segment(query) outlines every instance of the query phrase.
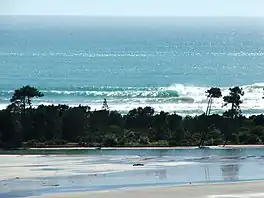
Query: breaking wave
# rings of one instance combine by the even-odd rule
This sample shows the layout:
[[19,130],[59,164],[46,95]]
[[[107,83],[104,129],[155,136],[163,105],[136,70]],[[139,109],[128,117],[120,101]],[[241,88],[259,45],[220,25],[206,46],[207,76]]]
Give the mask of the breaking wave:
[[[105,97],[108,101],[109,105],[111,109],[126,112],[131,109],[141,106],[152,106],[157,111],[177,112],[181,114],[189,114],[193,115],[202,113],[206,110],[207,100],[205,92],[209,87],[193,86],[189,86],[181,84],[173,84],[166,87],[88,87],[82,87],[67,89],[58,88],[58,89],[39,89],[44,93],[45,97],[36,99],[37,104],[57,104],[61,103],[71,105],[77,105],[81,104],[88,105],[95,109],[101,108],[102,102]],[[241,107],[245,114],[252,114],[256,113],[258,114],[264,112],[263,91],[264,83],[258,83],[254,84],[241,86],[246,94],[242,97],[243,103]],[[1,107],[5,104],[9,103],[9,100],[14,90],[0,90],[0,99]],[[226,108],[222,108],[223,102],[222,98],[214,99],[212,109],[213,107],[213,112],[218,113],[223,112]],[[227,96],[229,92],[228,87],[221,87],[222,94]]]

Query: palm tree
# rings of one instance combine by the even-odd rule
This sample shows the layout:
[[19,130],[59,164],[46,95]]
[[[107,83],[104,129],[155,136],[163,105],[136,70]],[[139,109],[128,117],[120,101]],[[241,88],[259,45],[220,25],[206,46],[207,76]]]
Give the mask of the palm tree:
[[207,116],[210,115],[212,103],[213,103],[213,98],[218,98],[222,97],[222,94],[220,88],[213,87],[211,88],[210,89],[206,91],[208,100],[208,106],[207,104],[206,114]]
[[14,104],[19,105],[17,106],[22,106],[22,109],[25,110],[27,104],[31,109],[32,107],[32,98],[37,97],[43,97],[44,95],[44,94],[40,92],[37,88],[26,85],[19,89],[17,89],[15,90],[13,95],[11,99],[10,100],[11,103]]

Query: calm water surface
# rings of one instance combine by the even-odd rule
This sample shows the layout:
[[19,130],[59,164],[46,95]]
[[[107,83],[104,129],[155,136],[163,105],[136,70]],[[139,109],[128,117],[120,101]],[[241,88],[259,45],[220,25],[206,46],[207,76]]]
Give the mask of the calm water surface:
[[[258,148],[252,148],[248,149],[207,149],[203,150],[197,149],[108,149],[96,150],[92,149],[64,150],[33,150],[17,152],[2,153],[0,169],[1,173],[8,171],[14,171],[19,170],[29,175],[24,175],[18,172],[19,179],[9,178],[0,181],[0,197],[27,196],[31,194],[35,195],[45,193],[51,193],[100,190],[161,185],[193,185],[199,183],[227,182],[264,179],[264,149]],[[144,164],[144,166],[136,167],[132,165],[136,163]]]

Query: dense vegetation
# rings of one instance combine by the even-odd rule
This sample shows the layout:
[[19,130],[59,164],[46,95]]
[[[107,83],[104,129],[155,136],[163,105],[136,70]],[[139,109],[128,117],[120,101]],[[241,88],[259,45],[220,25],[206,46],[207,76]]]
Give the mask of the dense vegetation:
[[151,107],[139,108],[129,111],[126,115],[122,115],[118,112],[109,110],[106,99],[103,103],[102,110],[92,112],[88,106],[70,107],[65,105],[49,106],[40,105],[36,108],[32,108],[32,99],[35,97],[43,97],[44,95],[34,87],[25,86],[15,91],[10,101],[12,103],[5,109],[0,111],[0,147],[5,148],[15,148],[23,146],[49,146],[64,145],[68,142],[77,144],[81,146],[196,146],[226,144],[263,144],[264,140],[264,116],[260,115],[247,118],[242,116],[240,108],[241,101],[240,97],[244,94],[241,88],[238,87],[230,88],[230,94],[223,97],[224,105],[230,105],[230,109],[222,115],[210,115],[213,99],[222,97],[220,88],[211,88],[206,92],[208,99],[208,107],[205,113],[201,115],[193,117],[188,116],[184,118],[176,114],[171,114],[164,112],[156,114]]

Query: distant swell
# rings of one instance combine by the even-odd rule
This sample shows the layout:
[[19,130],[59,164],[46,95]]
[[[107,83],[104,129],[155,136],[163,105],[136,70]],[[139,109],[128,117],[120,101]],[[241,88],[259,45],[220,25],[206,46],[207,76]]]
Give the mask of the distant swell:
[[100,53],[78,52],[46,52],[20,53],[22,52],[0,52],[0,56],[10,56],[21,57],[25,56],[34,57],[85,57],[89,58],[104,57],[145,57],[164,56],[221,56],[242,57],[260,57],[264,56],[264,52],[258,51],[260,52],[208,52],[202,53],[204,52],[192,52],[188,51],[184,52],[166,52],[168,51],[164,52],[161,51],[153,53],[147,53],[138,51],[132,52],[124,53],[117,52],[115,53],[110,52]]
[[[83,90],[41,90],[41,92],[43,92],[45,96],[50,97],[69,97],[80,96],[90,98],[96,98],[100,97],[105,98],[109,97],[112,98],[164,98],[179,97],[178,91],[174,90],[162,90],[162,88],[87,88],[86,91],[83,87]],[[0,91],[0,96],[4,97],[9,96],[11,95],[12,91]]]
[[[35,104],[67,104],[73,106],[80,104],[91,106],[92,109],[101,109],[103,99],[106,98],[111,109],[122,112],[126,112],[134,108],[141,106],[151,106],[157,111],[178,112],[176,113],[187,115],[196,115],[204,112],[207,106],[207,98],[205,92],[210,87],[192,86],[188,86],[181,84],[173,84],[166,87],[112,87],[108,86],[102,87],[83,87],[63,88],[39,89],[46,95],[42,98],[38,98],[34,99]],[[246,94],[242,98],[243,103],[240,105],[244,114],[258,114],[264,112],[264,102],[262,98],[264,93],[263,94],[264,83],[256,83],[258,84],[246,85],[241,86]],[[14,90],[0,90],[0,104],[2,109],[8,104]],[[213,99],[212,112],[215,113],[221,113],[230,107],[228,106],[223,109],[223,98]],[[229,94],[228,87],[221,87],[223,97],[224,96]]]
[[[182,84],[173,84],[167,87],[112,87],[108,86],[102,87],[83,87],[63,88],[39,89],[44,93],[45,97],[51,98],[64,97],[84,97],[88,99],[99,98],[114,98],[118,99],[131,98],[139,98],[152,99],[156,98],[165,99],[173,99],[177,98],[183,100],[188,101],[192,99],[197,102],[206,102],[206,95],[205,91],[211,87],[186,86]],[[257,84],[247,85],[241,86],[245,92],[245,96],[243,98],[245,101],[251,99],[262,99],[263,93],[264,83],[255,83]],[[14,90],[0,90],[0,99],[9,98],[12,94]],[[229,92],[228,87],[221,87],[222,94],[226,96]]]

